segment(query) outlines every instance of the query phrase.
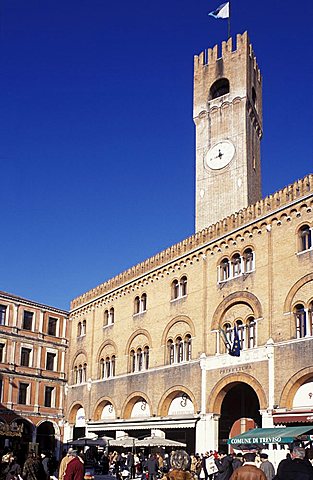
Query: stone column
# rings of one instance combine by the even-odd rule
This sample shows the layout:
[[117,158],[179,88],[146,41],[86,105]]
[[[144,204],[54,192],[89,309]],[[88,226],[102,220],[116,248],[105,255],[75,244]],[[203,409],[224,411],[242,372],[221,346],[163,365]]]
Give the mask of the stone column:
[[220,416],[213,413],[210,413],[202,415],[196,426],[196,451],[199,453],[204,453],[210,450],[218,450],[218,432],[219,420]]
[[274,342],[271,338],[267,341],[266,346],[266,353],[268,360],[268,382],[269,380],[268,401],[269,402],[268,407],[271,411],[272,410],[275,403],[275,380],[274,359]]

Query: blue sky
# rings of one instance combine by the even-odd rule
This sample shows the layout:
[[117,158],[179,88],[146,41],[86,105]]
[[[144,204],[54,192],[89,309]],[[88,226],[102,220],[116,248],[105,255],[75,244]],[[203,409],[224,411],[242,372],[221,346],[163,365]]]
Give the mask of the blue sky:
[[[193,55],[227,38],[227,21],[214,19],[206,14],[219,5],[219,1],[207,0],[112,1],[96,0],[2,0],[0,8],[0,80],[1,244],[1,290],[66,309],[71,299],[131,266],[192,234],[194,230],[194,128],[192,116]],[[232,2],[232,35],[248,30],[263,76],[263,120],[262,161],[263,195],[269,194],[313,171],[313,95],[312,32],[313,0],[303,0],[299,5],[288,0],[238,0]]]

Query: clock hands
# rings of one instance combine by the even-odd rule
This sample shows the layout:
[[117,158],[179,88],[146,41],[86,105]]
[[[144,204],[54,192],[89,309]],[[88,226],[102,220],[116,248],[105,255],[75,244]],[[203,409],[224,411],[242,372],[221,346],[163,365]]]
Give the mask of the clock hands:
[[218,154],[215,158],[219,158],[221,160],[223,155],[225,155],[221,152],[220,148]]

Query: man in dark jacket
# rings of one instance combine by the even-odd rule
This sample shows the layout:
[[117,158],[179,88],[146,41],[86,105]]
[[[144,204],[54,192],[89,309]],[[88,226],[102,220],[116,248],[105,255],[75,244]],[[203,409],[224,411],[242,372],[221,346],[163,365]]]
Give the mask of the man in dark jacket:
[[147,468],[149,476],[149,480],[154,480],[156,479],[156,475],[158,471],[158,463],[154,455],[152,453],[147,461]]
[[239,453],[234,454],[233,457],[232,466],[234,472],[235,470],[243,465],[242,453],[239,452]]
[[305,459],[305,449],[300,447],[294,447],[291,453],[291,458],[289,459],[282,460],[278,466],[277,473],[273,480],[313,480],[313,468],[309,461]]
[[264,453],[261,453],[260,456],[261,462],[260,469],[264,472],[267,479],[268,480],[273,480],[273,479],[275,475],[275,470],[273,465],[268,459],[268,455]]
[[229,480],[231,476],[233,471],[232,464],[232,460],[233,460],[231,456],[223,452],[222,452],[218,454],[218,459],[214,460],[217,467],[218,471],[215,475],[214,480]]

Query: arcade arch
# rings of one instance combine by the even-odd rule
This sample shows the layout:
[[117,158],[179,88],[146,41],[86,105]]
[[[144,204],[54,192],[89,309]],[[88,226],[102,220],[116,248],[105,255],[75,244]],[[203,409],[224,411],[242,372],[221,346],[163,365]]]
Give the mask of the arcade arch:
[[172,416],[177,415],[190,414],[194,414],[198,409],[195,398],[191,391],[182,386],[176,386],[166,392],[162,397],[159,403],[158,411],[158,415],[162,417],[170,415]]
[[115,419],[116,417],[116,411],[115,407],[113,403],[110,398],[107,398],[100,400],[96,406],[94,413],[94,420],[111,419]]
[[[308,403],[313,405],[313,395],[308,395],[311,393],[313,394],[313,379],[313,367],[309,367],[300,371],[291,377],[283,389],[279,402],[279,407],[288,409],[297,408],[301,406],[307,408]],[[300,405],[301,402],[306,404]],[[307,398],[304,396],[307,395]]]
[[248,374],[241,372],[243,373],[237,374],[228,375],[219,381],[212,390],[210,396],[207,407],[207,411],[217,414],[221,414],[222,404],[224,399],[227,394],[232,388],[238,384],[244,384],[250,387],[255,393],[258,399],[259,405],[261,410],[266,409],[268,404],[266,395],[262,386],[255,378]]
[[150,417],[151,413],[150,402],[146,395],[141,392],[135,392],[126,400],[122,409],[123,414],[121,418],[128,419],[133,418]]

